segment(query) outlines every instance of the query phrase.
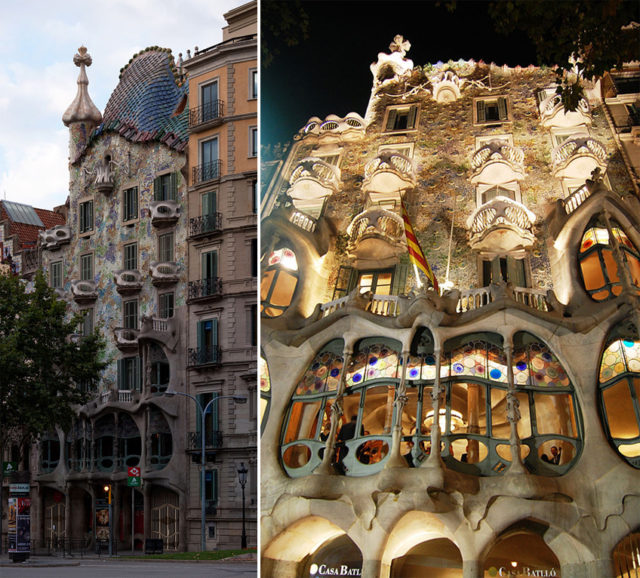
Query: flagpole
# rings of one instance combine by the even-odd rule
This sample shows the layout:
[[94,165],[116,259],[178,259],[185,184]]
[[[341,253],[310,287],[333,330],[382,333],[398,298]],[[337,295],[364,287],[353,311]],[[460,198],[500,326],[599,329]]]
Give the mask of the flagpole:
[[420,288],[421,288],[423,284],[422,283],[420,279],[419,272],[419,270],[416,264],[414,262],[413,265],[415,276],[417,283],[417,287]]

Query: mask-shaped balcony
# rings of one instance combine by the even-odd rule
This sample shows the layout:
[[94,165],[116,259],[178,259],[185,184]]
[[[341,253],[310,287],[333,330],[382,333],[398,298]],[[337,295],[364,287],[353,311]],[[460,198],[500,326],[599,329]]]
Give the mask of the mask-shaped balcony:
[[552,94],[541,102],[539,107],[542,126],[546,128],[561,128],[576,127],[582,125],[590,125],[592,121],[588,102],[583,98],[581,98],[575,111],[569,111],[565,112],[560,95],[556,94]]
[[151,340],[161,344],[171,351],[175,351],[176,346],[179,340],[179,323],[178,319],[174,317],[168,318],[161,318],[143,315],[140,319],[140,330],[138,334],[139,341]]
[[46,250],[54,250],[59,249],[62,245],[70,243],[71,237],[71,228],[67,225],[57,225],[52,228],[42,232],[40,232],[40,243],[42,248]]
[[493,140],[486,143],[474,153],[471,164],[474,172],[470,180],[475,184],[498,185],[524,179],[524,154],[522,150],[512,146],[501,140]]
[[363,191],[368,193],[370,200],[375,203],[393,200],[400,204],[400,191],[416,186],[416,180],[411,159],[394,150],[386,150],[381,152],[373,159],[366,164],[364,172],[364,180],[362,186]]
[[604,173],[607,167],[607,152],[602,144],[589,136],[579,135],[566,140],[552,151],[553,173],[554,177],[564,179],[575,179],[583,182],[597,169]]
[[531,247],[535,240],[532,230],[536,218],[534,213],[521,204],[506,197],[499,196],[477,208],[468,219],[467,224],[470,246],[476,250],[482,250],[500,253]]
[[179,265],[175,262],[152,262],[150,265],[150,269],[153,285],[158,286],[169,285],[178,282],[179,278]]
[[122,270],[116,272],[114,275],[117,291],[122,295],[132,294],[141,290],[143,283],[142,277],[140,271],[136,270]]
[[338,168],[318,158],[308,157],[301,160],[294,170],[289,181],[291,186],[287,192],[297,209],[315,218],[319,216],[323,205],[326,198],[338,190],[340,182],[340,172]]
[[150,202],[151,220],[153,226],[160,227],[171,225],[177,221],[180,215],[180,207],[177,201],[171,200],[167,200],[163,201],[154,201]]
[[78,303],[86,303],[94,301],[97,299],[97,289],[95,281],[75,280],[71,284],[71,289],[74,300]]
[[364,266],[370,261],[377,266],[384,266],[396,259],[398,255],[407,251],[404,239],[404,225],[401,217],[390,211],[377,207],[366,210],[355,217],[347,230],[350,237],[347,249],[348,253],[359,260],[360,265]]
[[365,133],[366,123],[364,119],[357,113],[351,112],[346,117],[342,118],[332,114],[327,116],[324,121],[317,117],[311,117],[294,138],[295,140],[306,139],[323,143],[321,144],[343,142],[354,142],[362,139]]
[[137,329],[119,328],[114,328],[114,337],[116,346],[122,351],[138,350],[138,338],[139,332]]

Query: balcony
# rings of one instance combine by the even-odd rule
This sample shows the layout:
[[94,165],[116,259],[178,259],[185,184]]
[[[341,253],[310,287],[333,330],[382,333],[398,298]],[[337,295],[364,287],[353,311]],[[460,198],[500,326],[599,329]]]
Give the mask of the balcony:
[[122,295],[129,295],[140,291],[143,285],[142,274],[137,270],[122,270],[117,272],[113,275],[118,293]]
[[522,150],[512,146],[501,140],[493,140],[486,143],[474,153],[471,164],[474,172],[470,180],[474,184],[498,185],[524,179],[524,154]]
[[340,181],[340,172],[338,168],[318,158],[308,157],[301,160],[294,169],[290,179],[290,186],[288,193],[297,209],[314,218],[318,218],[321,213],[325,199],[339,189]]
[[180,206],[178,202],[174,200],[165,200],[163,201],[153,201],[150,203],[151,219],[152,225],[156,227],[160,227],[172,225],[176,223],[180,215]]
[[[215,430],[209,433],[211,434],[205,436],[205,449],[210,448],[220,448],[223,444],[223,432],[220,430]],[[201,451],[202,436],[200,432],[188,432],[187,437],[187,451],[193,452],[197,452]]]
[[187,356],[187,367],[204,367],[220,365],[221,361],[221,351],[220,347],[205,347],[203,348],[189,348]]
[[116,346],[122,351],[138,350],[138,341],[139,331],[138,329],[120,328],[114,328],[114,337]]
[[305,125],[294,138],[295,140],[308,139],[311,141],[318,141],[323,143],[352,142],[360,140],[364,137],[366,126],[365,120],[358,114],[353,112],[342,118],[332,114],[327,116],[324,121],[317,117],[310,118]]
[[400,191],[416,186],[416,180],[411,159],[394,150],[384,150],[365,165],[362,188],[364,192],[368,192],[372,202],[377,203],[392,200],[399,204],[400,200]]
[[176,262],[170,261],[172,262],[152,262],[150,265],[150,270],[152,279],[152,283],[155,287],[176,284],[179,280],[179,266]]
[[223,100],[214,100],[189,110],[189,128],[191,132],[195,132],[206,129],[210,127],[215,126],[222,122],[223,112]]
[[485,250],[493,252],[506,252],[531,247],[535,240],[532,230],[536,217],[534,213],[521,204],[506,197],[498,196],[478,208],[472,213],[467,221],[467,227],[469,231],[469,241],[473,250]]
[[217,277],[211,278],[194,281],[189,281],[188,286],[188,301],[194,301],[214,297],[222,297],[222,279]]
[[[457,312],[462,313],[481,308],[488,305],[494,301],[499,293],[494,290],[490,287],[484,287],[477,289],[473,289],[462,292],[458,301]],[[537,310],[547,312],[552,310],[547,299],[547,294],[544,290],[518,287],[513,287],[513,294],[509,296],[516,302],[526,306]]]
[[152,340],[162,344],[173,352],[179,340],[179,326],[174,317],[170,318],[161,318],[144,315],[140,319],[140,330],[138,336],[138,340]]
[[71,282],[71,289],[74,300],[79,304],[91,302],[97,300],[97,289],[95,281],[76,280]]
[[454,71],[450,70],[446,70],[437,74],[430,78],[432,89],[433,99],[439,103],[447,103],[457,101],[461,96],[461,89],[464,85],[466,81],[460,79]]
[[564,128],[575,127],[583,125],[590,125],[592,121],[588,102],[583,98],[581,98],[576,111],[571,111],[565,112],[560,95],[553,93],[540,103],[539,107],[542,126],[546,128]]
[[57,225],[57,226],[39,233],[40,237],[40,242],[42,249],[53,251],[59,249],[62,245],[70,243],[71,237],[71,228],[67,225]]
[[190,219],[189,234],[190,238],[195,238],[217,233],[222,231],[222,214],[217,212],[209,215],[203,215]]
[[393,295],[381,295],[375,294],[367,297],[357,294],[351,294],[339,299],[326,303],[320,305],[321,317],[326,317],[348,306],[354,306],[379,316],[388,317],[396,317],[401,313],[399,296]]
[[583,182],[597,169],[604,173],[607,167],[607,155],[606,150],[600,142],[588,136],[578,135],[566,140],[552,151],[553,173],[555,178],[577,180]]
[[294,225],[312,234],[315,231],[317,224],[316,220],[301,212],[296,210],[291,210],[289,217],[289,221]]
[[199,165],[192,168],[192,184],[193,186],[213,180],[219,179],[221,174],[222,160],[216,160],[214,161]]
[[399,255],[407,251],[404,239],[404,224],[401,217],[390,211],[380,208],[370,208],[356,216],[346,230],[350,237],[347,247],[348,253],[358,259],[361,265],[368,261],[376,262],[380,266],[385,266],[385,262],[393,260]]

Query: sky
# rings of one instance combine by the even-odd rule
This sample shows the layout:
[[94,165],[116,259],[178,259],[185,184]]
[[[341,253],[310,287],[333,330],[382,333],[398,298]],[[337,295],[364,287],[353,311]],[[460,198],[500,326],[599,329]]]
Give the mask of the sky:
[[263,145],[288,142],[310,117],[317,116],[323,120],[329,113],[343,117],[352,111],[364,116],[372,85],[371,63],[376,61],[379,52],[389,53],[389,45],[396,34],[400,34],[412,44],[405,58],[413,60],[414,66],[460,59],[526,66],[537,63],[535,51],[523,35],[502,36],[496,33],[487,11],[487,2],[479,0],[457,0],[455,11],[449,12],[445,6],[446,2],[421,1],[331,0],[311,1],[303,0],[300,4],[309,17],[308,38],[294,47],[286,47],[270,33],[266,24],[264,4],[275,0],[263,0],[262,42],[278,50],[271,64],[261,69],[261,140]]
[[210,46],[222,41],[223,14],[249,0],[57,0],[23,0],[16,2],[3,2],[0,18],[0,198],[48,209],[65,203],[68,193],[68,130],[60,119],[76,94],[79,68],[73,64],[73,57],[81,45],[86,46],[94,62],[87,70],[90,97],[102,113],[117,84],[120,70],[137,51],[155,45],[171,49],[176,59],[181,52],[186,59],[186,51]]

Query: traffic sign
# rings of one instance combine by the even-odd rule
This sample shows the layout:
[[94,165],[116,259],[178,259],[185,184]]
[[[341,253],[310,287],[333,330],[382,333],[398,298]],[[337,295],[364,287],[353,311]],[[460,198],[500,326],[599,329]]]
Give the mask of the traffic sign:
[[131,477],[139,477],[141,476],[141,472],[140,467],[134,466],[128,468],[128,476]]
[[141,477],[134,477],[130,476],[127,480],[127,486],[130,487],[141,487]]

